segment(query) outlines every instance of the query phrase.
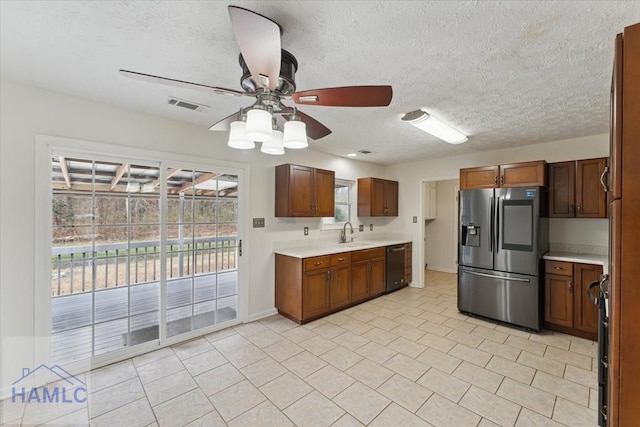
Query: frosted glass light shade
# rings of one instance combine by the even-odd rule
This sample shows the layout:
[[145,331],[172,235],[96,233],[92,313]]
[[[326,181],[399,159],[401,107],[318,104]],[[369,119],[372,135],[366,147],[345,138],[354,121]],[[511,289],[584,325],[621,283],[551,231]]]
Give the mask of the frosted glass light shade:
[[277,130],[273,130],[273,138],[269,141],[265,141],[262,143],[261,152],[268,154],[275,155],[281,155],[285,153],[283,145],[283,133]]
[[468,140],[467,136],[457,131],[438,119],[421,110],[417,110],[406,114],[401,119],[408,122],[422,130],[430,134],[451,144],[459,144]]
[[255,145],[254,141],[249,139],[245,137],[245,133],[246,123],[242,121],[235,121],[230,124],[230,131],[229,135],[228,146],[237,149],[253,149]]
[[247,112],[247,117],[245,133],[245,137],[253,141],[268,141],[273,138],[272,117],[267,110],[253,109]]
[[308,147],[307,137],[306,130],[306,124],[301,121],[292,120],[294,121],[288,121],[284,123],[284,129],[283,144],[285,148],[295,149],[299,149]]

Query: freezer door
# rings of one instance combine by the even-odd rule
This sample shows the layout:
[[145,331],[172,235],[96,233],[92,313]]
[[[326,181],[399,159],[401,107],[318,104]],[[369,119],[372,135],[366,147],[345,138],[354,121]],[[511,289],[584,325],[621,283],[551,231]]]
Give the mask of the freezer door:
[[459,203],[459,264],[462,265],[489,269],[493,269],[493,229],[494,189],[479,189],[477,190],[460,190]]
[[458,275],[458,310],[521,326],[536,330],[540,330],[541,316],[541,287],[540,278],[536,276],[528,276],[459,266]]
[[541,247],[547,239],[541,231],[540,212],[541,194],[544,189],[533,187],[531,188],[506,188],[496,189],[494,226],[496,237],[494,270],[530,275],[538,275]]

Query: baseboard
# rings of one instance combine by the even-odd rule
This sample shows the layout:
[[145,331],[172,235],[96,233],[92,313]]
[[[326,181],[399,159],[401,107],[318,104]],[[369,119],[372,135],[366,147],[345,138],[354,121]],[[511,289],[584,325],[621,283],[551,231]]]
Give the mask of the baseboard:
[[274,306],[274,308],[258,313],[248,316],[247,322],[251,322],[265,318],[273,315],[278,313],[277,309]]
[[449,273],[453,274],[457,273],[457,270],[453,269],[453,270],[451,269],[435,267],[428,267],[427,270],[430,270],[440,272]]

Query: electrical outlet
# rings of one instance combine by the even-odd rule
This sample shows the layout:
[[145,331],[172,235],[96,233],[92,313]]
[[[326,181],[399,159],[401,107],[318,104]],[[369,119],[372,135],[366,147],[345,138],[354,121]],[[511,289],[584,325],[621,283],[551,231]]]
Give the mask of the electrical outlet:
[[304,227],[304,234],[306,237],[309,233],[309,227]]
[[372,230],[373,232],[373,224],[370,224],[369,228],[371,232]]
[[417,223],[417,216],[413,216],[413,223]]
[[264,228],[265,226],[265,218],[253,218],[253,228]]
[[364,230],[364,226],[363,224],[359,224],[359,232],[363,232]]

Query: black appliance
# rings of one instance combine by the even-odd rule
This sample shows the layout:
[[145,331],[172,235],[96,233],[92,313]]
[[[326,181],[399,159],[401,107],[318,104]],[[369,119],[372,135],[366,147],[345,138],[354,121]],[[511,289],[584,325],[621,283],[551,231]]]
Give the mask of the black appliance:
[[588,287],[588,292],[591,299],[598,307],[598,405],[598,426],[606,426],[607,416],[607,392],[608,370],[608,274],[603,274],[598,281],[591,282]]
[[458,310],[536,330],[540,329],[542,317],[542,300],[541,263],[542,255],[548,251],[548,220],[546,216],[546,189],[538,187],[460,190],[459,210]]
[[391,292],[408,285],[405,280],[405,247],[404,243],[399,245],[388,246],[386,249],[386,293]]

